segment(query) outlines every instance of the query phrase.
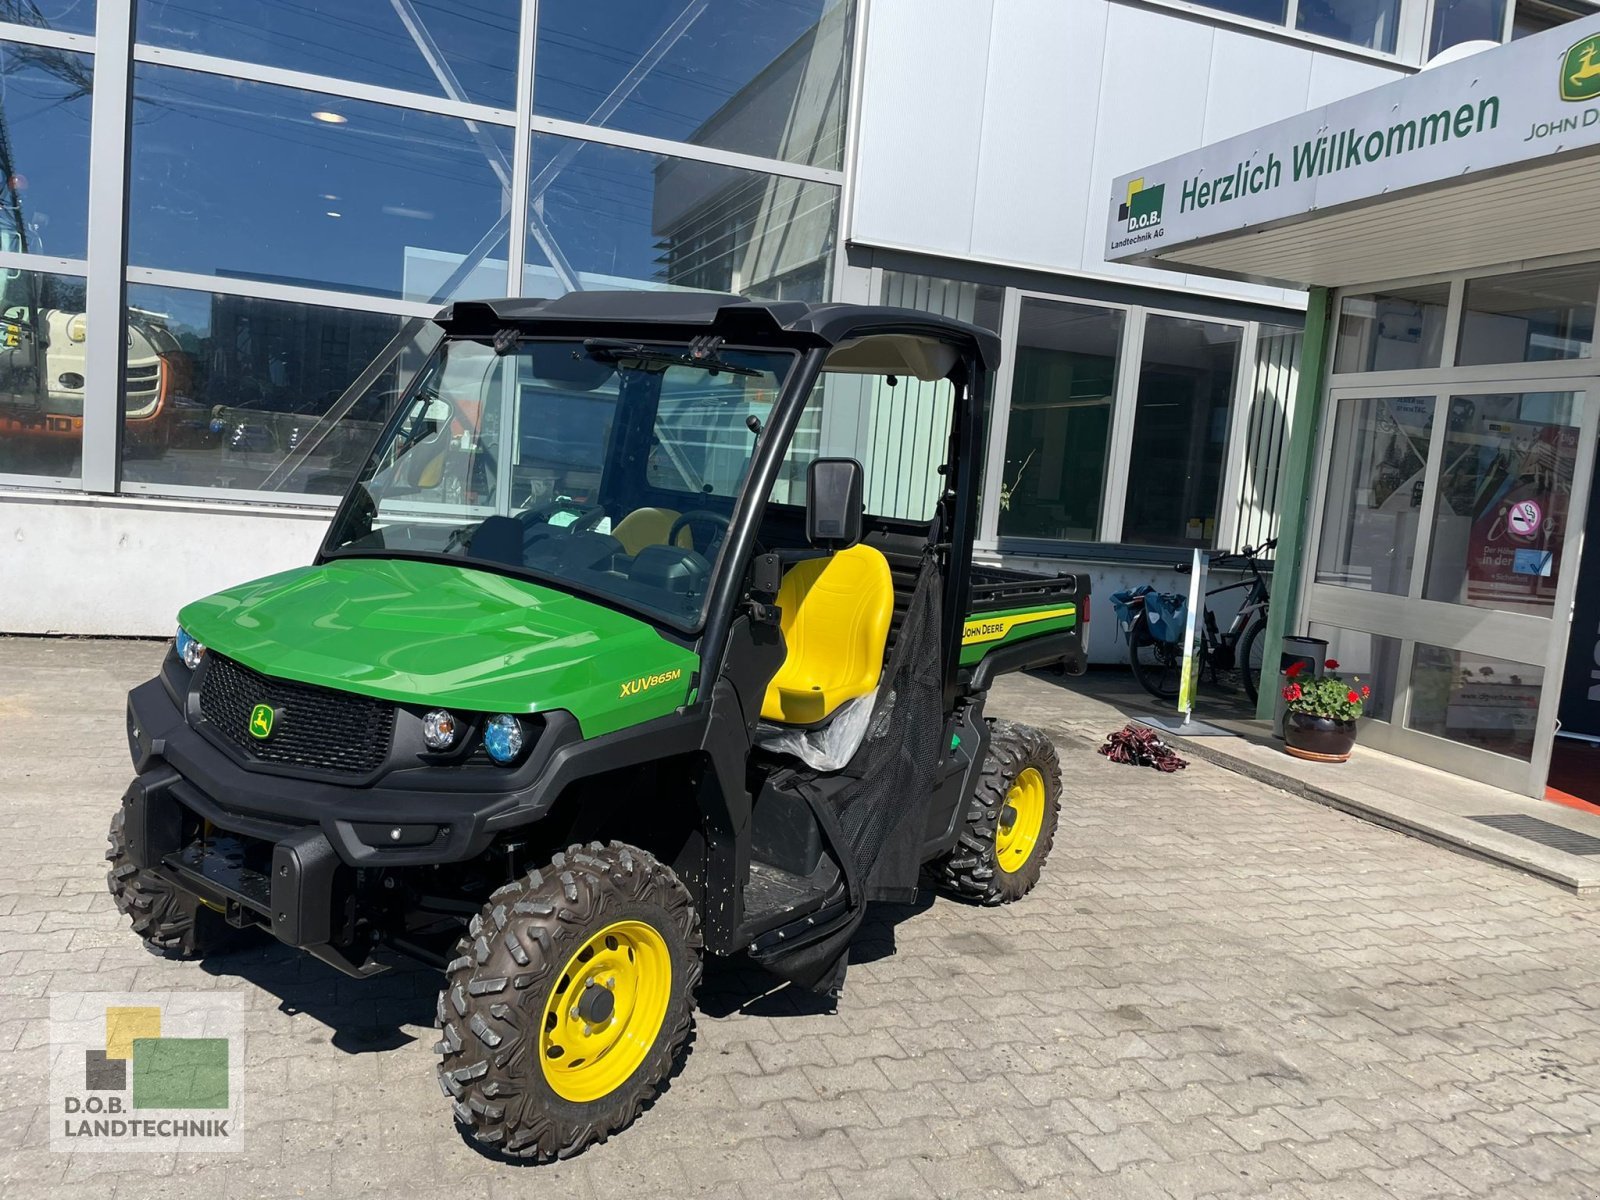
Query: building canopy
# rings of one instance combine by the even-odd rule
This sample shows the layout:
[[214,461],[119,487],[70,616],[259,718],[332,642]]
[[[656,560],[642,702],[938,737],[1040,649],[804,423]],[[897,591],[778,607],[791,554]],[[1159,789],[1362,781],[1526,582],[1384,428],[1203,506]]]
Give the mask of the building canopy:
[[1341,286],[1505,263],[1600,248],[1600,19],[1597,15],[1446,64],[1121,176],[1114,183],[1108,214],[1107,259],[1284,286]]

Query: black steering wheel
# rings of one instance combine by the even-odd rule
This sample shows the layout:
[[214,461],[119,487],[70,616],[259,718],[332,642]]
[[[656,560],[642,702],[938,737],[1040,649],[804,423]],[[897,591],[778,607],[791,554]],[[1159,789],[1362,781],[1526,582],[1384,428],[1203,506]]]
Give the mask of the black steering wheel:
[[700,549],[700,543],[696,542],[695,550],[708,559],[714,557],[714,553],[725,536],[730,524],[729,517],[715,511],[701,509],[687,511],[679,516],[670,528],[667,540],[667,545],[676,546],[679,533],[685,528],[689,528],[693,539],[695,525],[708,525],[713,527],[713,532],[704,542],[704,550]]
[[[592,530],[606,517],[606,510],[601,506],[588,506],[565,500],[555,500],[517,514],[518,518],[531,533],[540,522],[556,530],[564,529],[569,535]],[[549,518],[563,511],[576,513],[575,518],[565,526],[553,525]]]

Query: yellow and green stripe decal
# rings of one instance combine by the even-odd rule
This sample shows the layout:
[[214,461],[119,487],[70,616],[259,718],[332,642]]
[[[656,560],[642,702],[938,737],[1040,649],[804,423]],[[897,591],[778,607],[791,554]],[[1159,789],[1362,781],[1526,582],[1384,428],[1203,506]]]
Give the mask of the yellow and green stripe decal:
[[970,665],[981,660],[984,654],[999,644],[1017,641],[1074,627],[1076,623],[1076,606],[1068,604],[985,614],[969,618],[963,625],[960,664]]

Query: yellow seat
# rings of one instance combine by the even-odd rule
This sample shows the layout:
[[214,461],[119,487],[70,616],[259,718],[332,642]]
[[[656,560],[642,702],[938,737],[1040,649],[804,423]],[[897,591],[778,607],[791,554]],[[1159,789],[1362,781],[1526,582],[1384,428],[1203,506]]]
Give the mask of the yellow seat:
[[[654,507],[643,507],[632,511],[622,518],[611,531],[611,536],[620,541],[629,556],[637,555],[646,546],[668,544],[672,525],[680,515],[677,511]],[[686,526],[679,530],[675,543],[681,549],[694,549],[690,528]]]
[[894,592],[890,567],[881,552],[861,544],[828,557],[802,561],[784,575],[777,598],[788,656],[766,690],[762,718],[780,723],[810,725],[825,719],[843,702],[874,691],[879,682],[893,610]]

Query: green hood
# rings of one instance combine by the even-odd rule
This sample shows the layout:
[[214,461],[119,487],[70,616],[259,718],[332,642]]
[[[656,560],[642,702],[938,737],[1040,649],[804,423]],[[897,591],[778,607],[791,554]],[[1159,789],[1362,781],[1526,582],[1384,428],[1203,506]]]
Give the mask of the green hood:
[[698,656],[668,641],[647,623],[551,588],[453,565],[382,559],[350,559],[292,570],[224,591],[186,606],[178,615],[181,626],[204,644],[264,674],[406,703],[467,711],[529,713],[563,709],[574,713],[586,737],[601,734],[669,713],[686,701]]

